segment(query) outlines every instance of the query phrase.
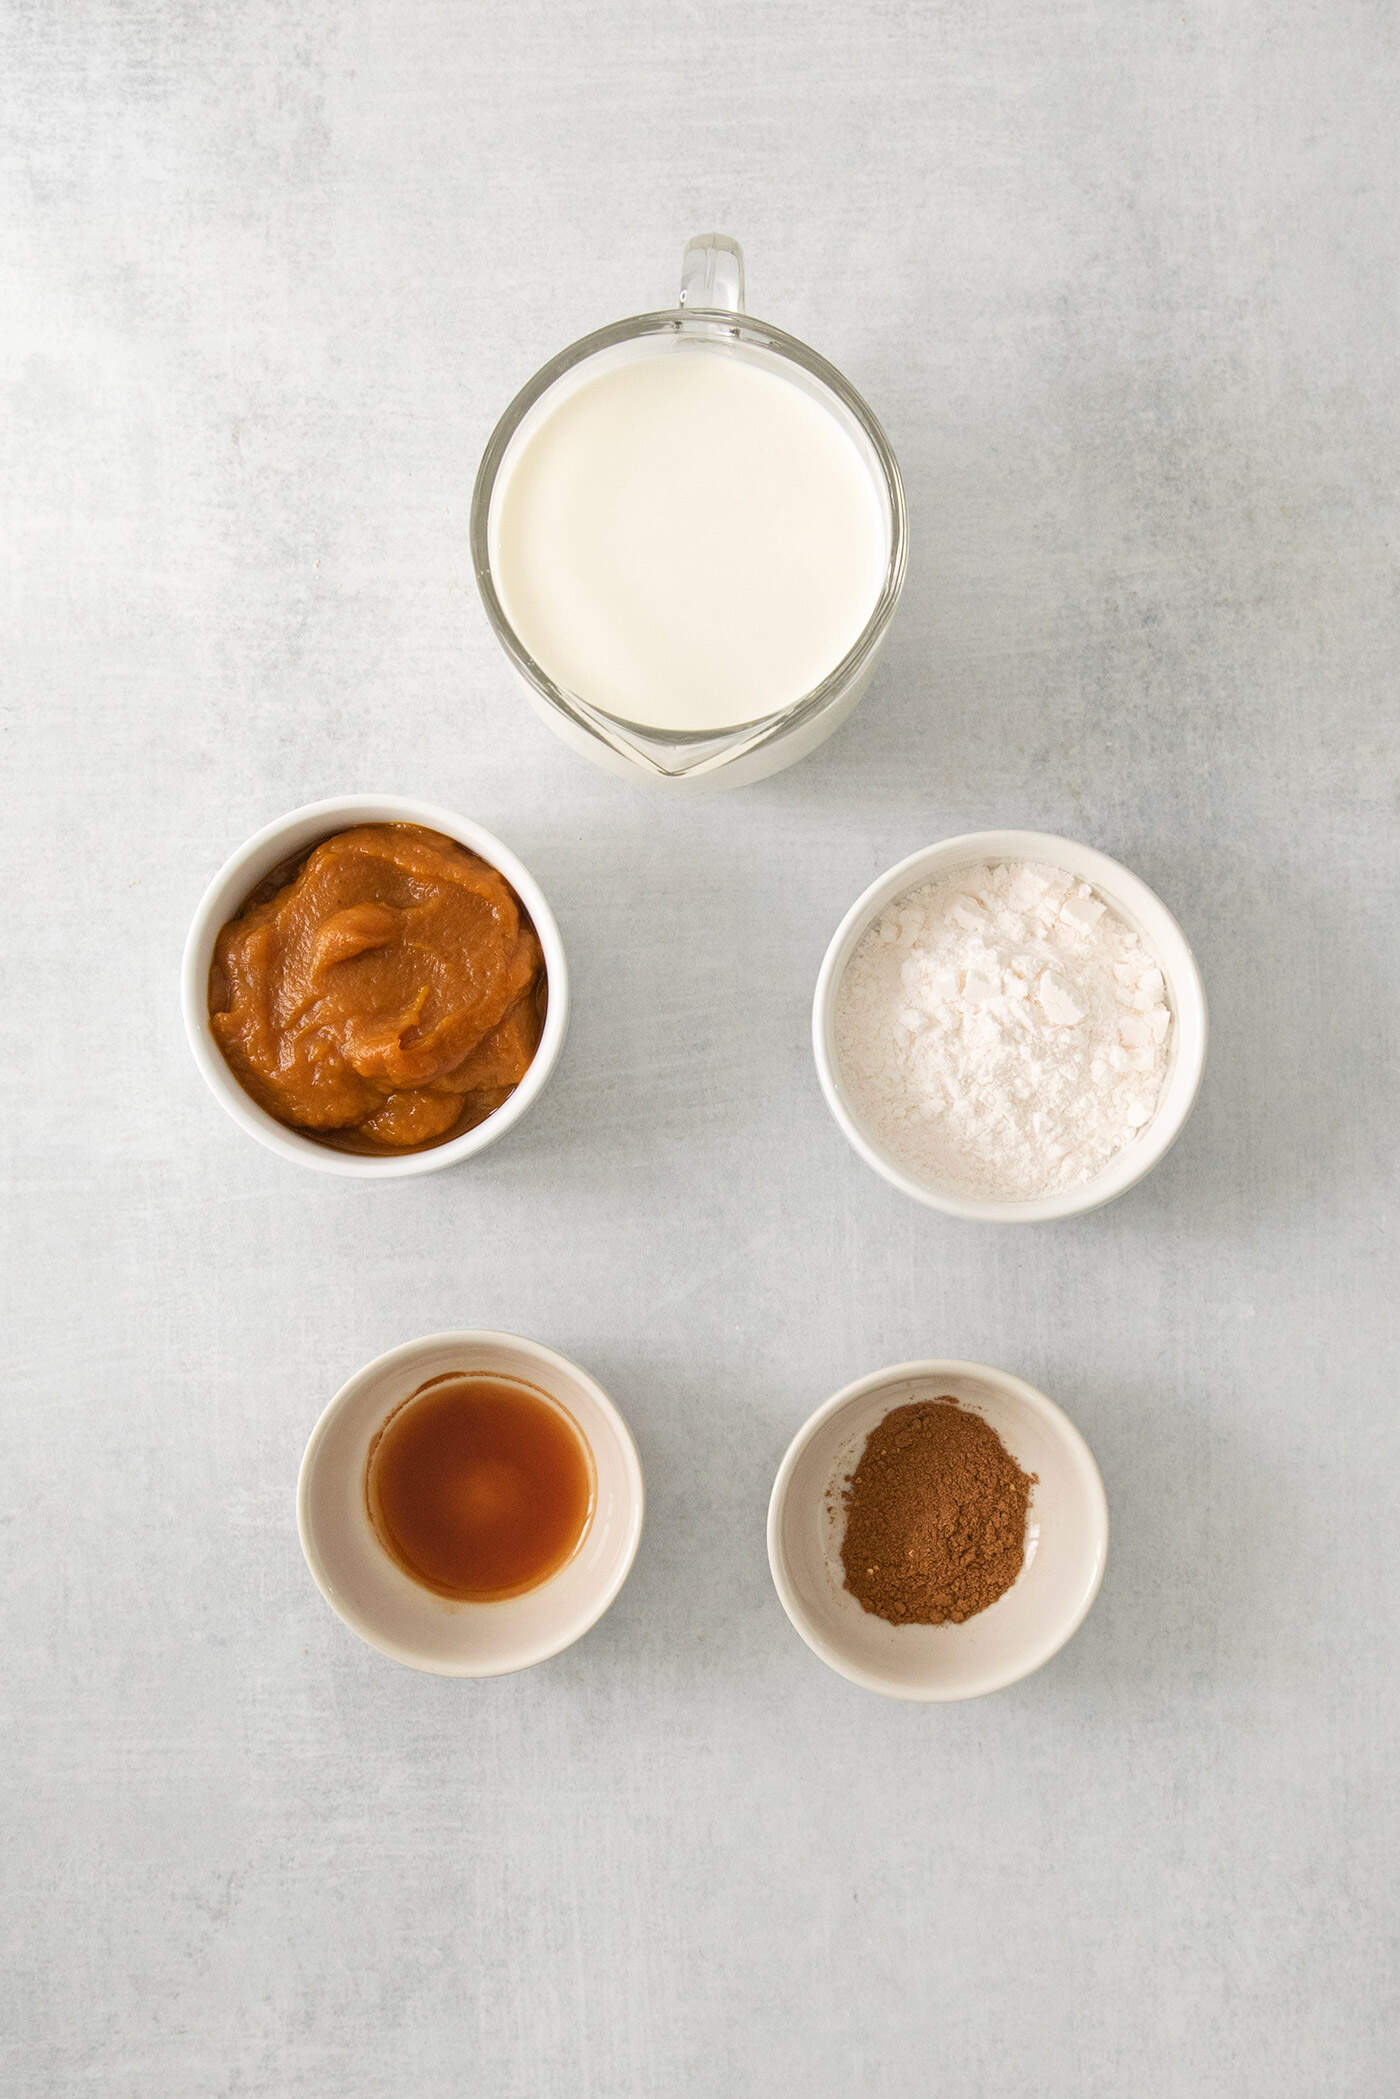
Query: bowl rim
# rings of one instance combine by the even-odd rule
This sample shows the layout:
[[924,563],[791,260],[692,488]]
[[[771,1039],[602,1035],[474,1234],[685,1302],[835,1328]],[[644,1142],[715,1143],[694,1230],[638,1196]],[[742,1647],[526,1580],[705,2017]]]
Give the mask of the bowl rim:
[[[381,1353],[352,1374],[323,1408],[308,1438],[299,1467],[296,1494],[297,1530],[303,1556],[318,1590],[339,1619],[367,1645],[392,1660],[423,1673],[458,1679],[485,1679],[512,1674],[553,1658],[583,1637],[609,1609],[630,1575],[640,1543],[645,1517],[645,1482],[634,1438],[620,1409],[594,1377],[569,1357],[527,1337],[495,1329],[452,1329],[418,1337]],[[434,1350],[484,1344],[508,1355],[518,1352],[523,1363],[537,1369],[562,1371],[585,1387],[617,1438],[627,1485],[627,1524],[621,1560],[601,1592],[560,1634],[521,1652],[519,1658],[486,1666],[475,1666],[469,1658],[451,1666],[424,1657],[421,1651],[392,1638],[335,1592],[321,1557],[310,1513],[311,1490],[323,1448],[337,1417],[357,1400],[367,1384]]]
[[[540,885],[513,850],[482,825],[440,805],[401,795],[363,793],[325,798],[304,804],[269,822],[229,855],[205,889],[190,924],[181,960],[181,1007],[189,1049],[208,1088],[237,1125],[268,1149],[298,1165],[345,1178],[385,1180],[441,1170],[476,1154],[506,1134],[538,1098],[559,1059],[567,1031],[570,1003],[568,966],[558,923]],[[278,863],[277,845],[296,829],[324,820],[328,835],[364,822],[404,822],[440,831],[487,860],[514,888],[534,923],[544,955],[549,1000],[540,1043],[524,1078],[500,1108],[457,1138],[421,1151],[371,1155],[340,1152],[279,1122],[247,1094],[231,1071],[208,1025],[208,971],[218,931],[238,910],[263,873]]]
[[[1209,1028],[1206,995],[1199,967],[1178,921],[1145,881],[1099,849],[1056,834],[1024,830],[999,829],[960,834],[916,850],[875,878],[844,914],[824,953],[813,996],[811,1028],[813,1055],[820,1087],[830,1113],[854,1151],[887,1182],[923,1205],[967,1221],[1022,1224],[1053,1221],[1087,1213],[1121,1196],[1156,1166],[1178,1138],[1194,1107],[1203,1077]],[[1086,1183],[1030,1200],[970,1197],[920,1181],[872,1139],[853,1116],[842,1091],[834,1039],[835,996],[856,944],[880,910],[910,887],[980,861],[1042,860],[1091,883],[1136,928],[1146,918],[1155,922],[1150,941],[1165,969],[1172,993],[1176,1064],[1169,1072],[1162,1101],[1143,1131]]]
[[[771,1578],[789,1622],[811,1651],[832,1670],[863,1689],[913,1704],[957,1703],[992,1694],[1035,1673],[1067,1644],[1083,1623],[1098,1595],[1107,1565],[1110,1522],[1106,1492],[1097,1462],[1081,1431],[1055,1402],[1029,1382],[989,1364],[962,1359],[922,1359],[891,1365],[853,1381],[817,1408],[797,1430],[780,1461],[770,1496],[767,1521],[767,1548]],[[797,1464],[816,1433],[838,1414],[885,1386],[923,1379],[979,1378],[993,1384],[1028,1406],[1063,1443],[1089,1496],[1096,1547],[1096,1564],[1091,1582],[1072,1615],[1056,1627],[1014,1665],[991,1670],[965,1687],[894,1685],[855,1663],[810,1620],[791,1579],[782,1542],[782,1525]]]

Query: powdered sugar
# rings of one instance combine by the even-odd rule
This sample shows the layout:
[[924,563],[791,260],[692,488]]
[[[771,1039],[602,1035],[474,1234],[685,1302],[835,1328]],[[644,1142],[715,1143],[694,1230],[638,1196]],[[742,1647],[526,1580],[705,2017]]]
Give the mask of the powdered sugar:
[[913,1175],[958,1193],[992,1199],[1029,1199],[1082,1184],[1100,1170],[1151,1119],[1168,1063],[1172,1022],[1162,971],[1139,937],[1088,885],[1049,865],[1011,862],[977,865],[912,889],[888,907],[862,937],[841,980],[835,1014],[837,1058],[852,1108],[870,1135]]

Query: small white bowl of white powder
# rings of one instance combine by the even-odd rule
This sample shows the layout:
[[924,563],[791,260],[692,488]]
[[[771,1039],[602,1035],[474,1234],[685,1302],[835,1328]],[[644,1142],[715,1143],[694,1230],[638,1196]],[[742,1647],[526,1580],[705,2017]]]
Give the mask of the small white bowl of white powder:
[[827,950],[814,995],[813,1038],[818,1075],[830,1109],[855,1150],[892,1184],[924,1203],[961,1217],[1004,1222],[1044,1221],[1088,1211],[1126,1191],[1163,1156],[1187,1120],[1199,1086],[1206,1048],[1206,1004],[1198,966],[1178,925],[1154,893],[1127,869],[1092,848],[1047,833],[992,831],[958,837],[910,856],[873,884],[848,912]]

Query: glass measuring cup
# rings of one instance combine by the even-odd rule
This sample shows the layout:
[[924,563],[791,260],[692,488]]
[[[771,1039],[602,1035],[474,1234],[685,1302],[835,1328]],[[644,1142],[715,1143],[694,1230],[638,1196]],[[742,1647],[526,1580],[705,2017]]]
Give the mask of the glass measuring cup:
[[[692,239],[684,252],[679,306],[634,317],[594,332],[569,346],[538,371],[506,409],[487,444],[474,487],[470,531],[473,566],[486,616],[537,711],[560,738],[606,769],[632,778],[739,785],[781,770],[817,746],[850,714],[865,690],[900,595],[906,566],[907,528],[902,482],[890,444],[867,404],[838,370],[799,340],[743,312],[743,258],[737,243],[721,234]],[[884,533],[883,575],[866,623],[847,652],[816,685],[773,713],[720,730],[659,728],[615,714],[559,684],[537,661],[511,622],[499,588],[495,531],[502,489],[525,444],[578,385],[630,359],[638,343],[702,343],[775,373],[816,399],[846,433],[868,471]],[[723,605],[705,615],[723,621]]]

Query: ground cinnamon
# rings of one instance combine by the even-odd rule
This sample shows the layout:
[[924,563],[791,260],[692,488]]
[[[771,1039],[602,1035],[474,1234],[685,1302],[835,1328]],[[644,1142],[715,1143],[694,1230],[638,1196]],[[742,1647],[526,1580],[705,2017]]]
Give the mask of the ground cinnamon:
[[1013,1584],[1023,1565],[1028,1507],[1036,1476],[1024,1473],[985,1419],[948,1397],[905,1404],[886,1414],[870,1435],[843,1493],[847,1521],[841,1551],[846,1587],[868,1611],[894,1624],[960,1623],[991,1605]]

